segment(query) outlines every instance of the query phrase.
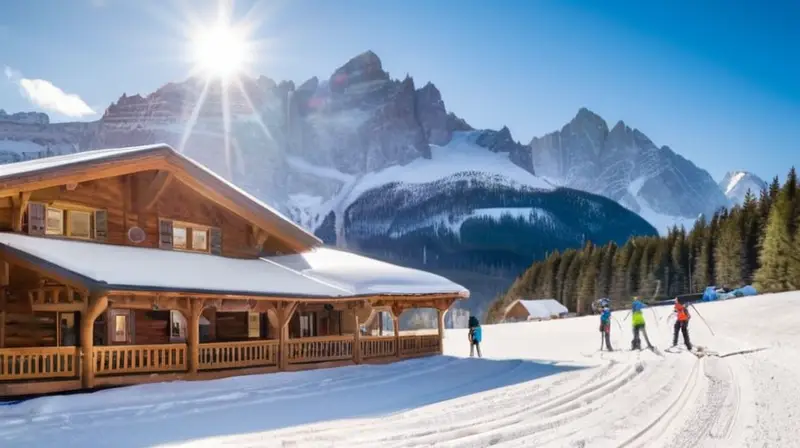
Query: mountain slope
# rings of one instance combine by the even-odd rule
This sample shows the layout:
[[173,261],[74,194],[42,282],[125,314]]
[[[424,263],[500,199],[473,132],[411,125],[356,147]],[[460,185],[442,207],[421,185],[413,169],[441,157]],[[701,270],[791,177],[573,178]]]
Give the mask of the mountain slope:
[[691,223],[701,214],[710,215],[719,208],[728,204],[728,200],[708,172],[699,168],[666,146],[658,147],[639,130],[628,127],[621,120],[611,130],[603,118],[583,107],[572,120],[560,130],[532,140],[530,144],[534,166],[539,174],[557,184],[596,193],[615,200],[644,217],[662,232],[673,225]]
[[746,192],[750,191],[757,199],[761,191],[768,188],[768,184],[755,174],[745,171],[729,171],[724,177],[718,185],[732,204],[740,204],[744,203]]

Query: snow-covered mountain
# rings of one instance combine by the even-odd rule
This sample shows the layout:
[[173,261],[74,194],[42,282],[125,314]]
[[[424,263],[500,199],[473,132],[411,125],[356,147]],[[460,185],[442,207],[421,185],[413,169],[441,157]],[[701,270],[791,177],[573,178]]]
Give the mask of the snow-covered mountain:
[[[247,78],[227,87],[194,79],[168,84],[146,96],[125,94],[109,106],[100,120],[89,123],[50,123],[45,114],[0,114],[0,163],[91,149],[166,142],[276,207],[329,242],[356,249],[400,263],[466,275],[458,280],[475,291],[500,278],[497,287],[485,294],[497,294],[534,259],[556,249],[579,246],[589,239],[599,244],[612,240],[623,242],[629,235],[654,234],[656,229],[627,208],[646,214],[648,208],[668,216],[687,216],[712,208],[722,194],[714,183],[708,190],[702,170],[666,149],[658,149],[636,131],[625,128],[609,132],[599,118],[584,110],[563,131],[525,145],[514,140],[509,130],[477,130],[447,109],[439,91],[431,82],[417,88],[412,78],[392,79],[375,53],[365,52],[347,62],[326,79],[312,78],[297,86],[292,81],[276,82],[266,77]],[[492,271],[492,278],[475,285],[477,270]],[[587,160],[604,170],[585,169],[578,161],[589,153]],[[611,171],[614,161],[632,167]]]
[[661,232],[676,224],[690,227],[700,214],[710,215],[719,208],[728,205],[728,200],[708,172],[698,167],[666,146],[658,147],[644,134],[620,121],[610,130],[605,119],[583,107],[573,119],[560,130],[532,140],[530,146],[537,173],[554,183],[602,195],[615,200],[644,217]]
[[761,191],[768,188],[768,184],[755,174],[745,171],[731,171],[727,173],[719,184],[719,186],[732,204],[744,204],[745,196],[749,189],[756,199],[758,198]]

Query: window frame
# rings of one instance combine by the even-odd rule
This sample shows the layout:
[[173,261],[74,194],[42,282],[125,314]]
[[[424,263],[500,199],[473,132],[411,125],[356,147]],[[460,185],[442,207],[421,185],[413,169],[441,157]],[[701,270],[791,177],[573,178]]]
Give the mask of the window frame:
[[[52,236],[65,236],[65,219],[64,221],[65,210],[62,208],[52,206],[48,204],[45,204],[45,235]],[[49,216],[51,211],[55,211],[60,212],[61,218],[60,217],[61,225],[61,230],[57,233],[52,231],[49,224],[50,216]]]
[[[190,228],[182,223],[177,223],[173,220],[172,231],[172,248],[175,250],[187,251],[190,250]],[[178,245],[176,235],[176,229],[182,229],[184,232],[183,241],[183,245]]]
[[[95,232],[94,233],[93,217],[94,213],[89,211],[70,209],[65,210],[66,217],[66,233],[64,236],[75,239],[92,240]],[[88,222],[88,230],[86,236],[80,235],[72,235],[73,228],[72,219],[73,214],[78,215],[86,215]]]

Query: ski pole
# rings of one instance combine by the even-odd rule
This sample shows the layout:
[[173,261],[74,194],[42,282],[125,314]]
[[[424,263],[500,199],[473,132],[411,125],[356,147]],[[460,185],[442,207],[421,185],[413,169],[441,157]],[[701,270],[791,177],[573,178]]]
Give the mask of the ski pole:
[[715,336],[715,333],[714,333],[712,328],[699,312],[693,304],[689,304],[692,308],[697,314],[708,328],[712,335],[713,336]]
[[655,308],[650,307],[651,310],[653,314],[655,322],[656,322],[656,327],[658,330],[659,326],[658,321],[659,321],[658,317],[654,309]]
[[614,317],[615,324],[616,322],[621,333],[623,330],[622,331],[622,327],[619,321]]

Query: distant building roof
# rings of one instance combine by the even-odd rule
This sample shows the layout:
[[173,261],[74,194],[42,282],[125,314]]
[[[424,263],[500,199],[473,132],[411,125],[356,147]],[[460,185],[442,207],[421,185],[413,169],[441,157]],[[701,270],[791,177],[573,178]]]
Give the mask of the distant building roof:
[[543,318],[548,318],[554,315],[561,315],[569,312],[565,306],[559,302],[553,299],[526,300],[520,299],[515,301],[506,309],[506,313],[518,304],[522,305],[528,313],[530,317]]

